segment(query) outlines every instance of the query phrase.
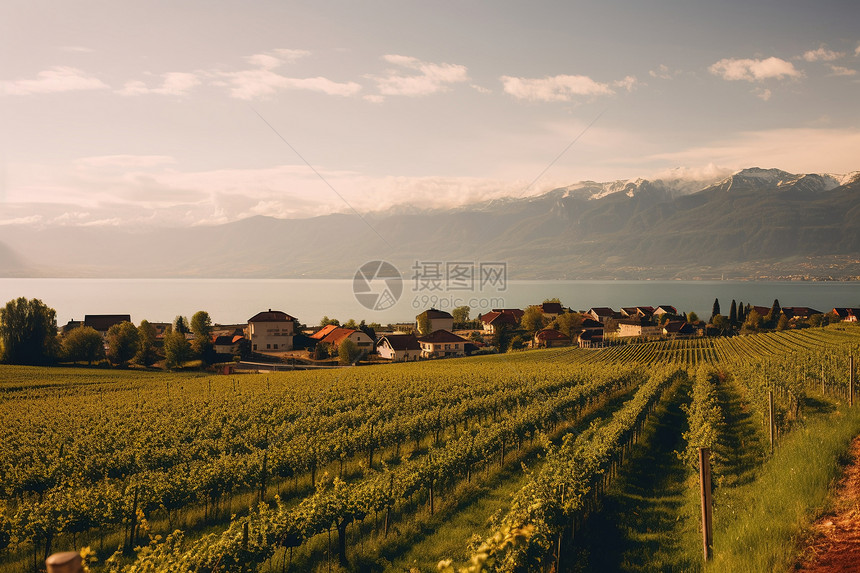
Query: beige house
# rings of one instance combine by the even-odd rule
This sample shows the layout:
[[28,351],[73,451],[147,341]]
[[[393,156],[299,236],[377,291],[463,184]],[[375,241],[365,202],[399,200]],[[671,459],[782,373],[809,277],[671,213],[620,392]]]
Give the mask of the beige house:
[[417,339],[421,349],[421,354],[422,358],[441,357],[465,356],[465,345],[470,341],[445,330],[437,330],[426,336]]
[[296,319],[283,312],[270,310],[261,312],[248,320],[248,333],[252,350],[260,352],[273,351],[279,352],[292,350],[296,326]]
[[421,325],[421,318],[426,317],[428,324],[428,334],[439,330],[453,330],[453,317],[450,313],[432,308],[431,308],[416,316],[417,325]]
[[637,320],[633,319],[621,322],[618,326],[618,337],[642,337],[659,336],[663,333],[660,325],[655,325],[646,319]]

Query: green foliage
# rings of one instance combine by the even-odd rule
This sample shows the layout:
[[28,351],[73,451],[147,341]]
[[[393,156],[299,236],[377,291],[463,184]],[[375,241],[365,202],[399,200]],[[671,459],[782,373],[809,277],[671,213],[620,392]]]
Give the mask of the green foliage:
[[323,360],[329,358],[331,355],[331,349],[329,344],[325,342],[319,342],[314,346],[313,357],[314,360]]
[[338,355],[338,360],[340,365],[348,365],[353,363],[359,356],[361,352],[356,343],[348,338],[341,342],[337,349]]
[[180,315],[175,317],[172,327],[173,331],[184,334],[190,333],[191,331],[186,318]]
[[134,359],[136,363],[148,366],[157,361],[157,356],[155,344],[157,334],[155,326],[146,320],[142,320],[138,328],[138,352]]
[[64,360],[73,362],[86,361],[89,365],[105,356],[103,337],[93,327],[81,326],[70,331],[63,337],[62,346],[62,355]]
[[431,322],[426,312],[424,312],[416,317],[417,328],[420,335],[425,336],[430,334],[430,326]]
[[126,321],[111,326],[107,333],[106,340],[108,348],[107,352],[107,356],[111,363],[117,365],[126,365],[137,353],[139,349],[139,336],[137,328],[131,322]]
[[351,317],[348,321],[343,324],[343,327],[349,329],[358,330],[359,328],[359,324],[352,318]]
[[528,333],[532,335],[546,326],[546,320],[539,306],[528,306],[525,310],[520,323],[523,329]]
[[452,312],[453,321],[455,325],[462,325],[468,322],[471,309],[469,306],[458,306],[453,309]]
[[511,339],[510,346],[509,350],[522,350],[525,346],[525,341],[522,335],[516,335]]
[[24,364],[33,365],[50,363],[56,358],[59,348],[55,310],[47,306],[39,299],[27,299],[23,297],[8,302],[0,311],[0,348],[2,361],[11,364]]
[[689,323],[694,323],[699,321],[699,319],[698,314],[693,311],[691,311],[687,313],[686,317],[686,321]]
[[210,339],[212,332],[212,324],[210,316],[207,312],[202,310],[197,312],[191,317],[190,330],[194,335],[195,339]]
[[335,319],[331,319],[327,316],[324,316],[320,322],[319,326],[323,327],[329,325],[341,326],[339,320]]
[[566,335],[575,341],[581,330],[584,319],[583,315],[576,313],[564,313],[555,318],[551,326]]
[[[691,471],[698,472],[698,448],[709,448],[714,453],[720,433],[720,427],[723,422],[723,416],[716,393],[719,377],[717,373],[712,367],[704,365],[697,369],[693,383],[692,400],[689,406],[682,406],[687,415],[689,430],[683,433],[683,438],[687,445],[685,451],[679,455]],[[720,474],[715,469],[714,474]]]
[[164,341],[165,367],[169,369],[181,368],[183,364],[191,359],[193,355],[191,347],[186,338],[184,333],[177,331],[172,331],[165,334]]
[[713,322],[714,317],[715,317],[721,314],[720,305],[718,299],[715,299],[714,303],[713,304],[711,317],[709,321],[709,322]]
[[790,325],[790,322],[788,318],[785,314],[780,314],[779,320],[777,321],[776,330],[781,331],[788,329]]
[[747,316],[742,328],[744,331],[751,332],[757,332],[762,329],[764,325],[764,321],[760,315],[753,309],[747,314]]

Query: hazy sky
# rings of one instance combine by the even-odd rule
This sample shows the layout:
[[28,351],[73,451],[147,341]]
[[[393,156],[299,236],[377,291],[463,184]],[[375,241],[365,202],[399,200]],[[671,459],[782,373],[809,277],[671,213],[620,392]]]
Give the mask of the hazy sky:
[[600,181],[634,177],[720,175],[746,166],[776,167],[795,172],[843,173],[860,169],[860,3],[853,1],[668,1],[450,2],[374,1],[260,2],[4,0],[0,6],[0,223],[116,224],[127,221],[174,225],[224,222],[257,214],[291,218],[348,210],[347,203],[364,212],[394,205],[441,206],[503,195],[524,196],[585,179]]

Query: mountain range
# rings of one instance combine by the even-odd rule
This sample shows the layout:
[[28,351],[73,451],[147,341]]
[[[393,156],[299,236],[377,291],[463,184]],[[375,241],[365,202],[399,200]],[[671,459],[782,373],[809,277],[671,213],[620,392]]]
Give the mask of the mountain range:
[[627,180],[600,183],[585,181],[528,198],[509,198],[447,209],[424,210],[418,205],[359,215],[334,214],[306,219],[280,219],[259,216],[221,225],[186,228],[124,230],[120,227],[99,227],[6,225],[0,228],[0,276],[113,277],[172,277],[351,278],[359,266],[368,260],[390,260],[407,278],[415,262],[507,262],[509,279],[655,279],[772,278],[843,279],[860,277],[860,171],[846,175],[794,174],[775,169],[748,168],[719,181],[691,181],[687,179]]

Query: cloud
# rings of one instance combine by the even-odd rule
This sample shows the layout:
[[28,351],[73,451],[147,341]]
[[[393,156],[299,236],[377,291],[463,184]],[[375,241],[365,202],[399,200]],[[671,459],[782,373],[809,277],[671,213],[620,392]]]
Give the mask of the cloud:
[[353,82],[337,82],[324,77],[298,78],[286,76],[274,71],[286,63],[311,54],[309,51],[280,49],[274,51],[248,56],[246,59],[254,68],[232,72],[215,72],[213,76],[225,78],[230,88],[230,95],[235,98],[247,100],[269,97],[280,91],[293,89],[313,91],[346,97],[357,94],[363,88],[360,84]]
[[665,160],[675,165],[692,165],[712,163],[728,167],[734,170],[756,165],[763,167],[778,167],[794,173],[846,173],[857,169],[856,151],[860,146],[860,129],[816,127],[804,127],[745,132],[739,133],[732,137],[706,145],[673,152],[654,155],[648,159]]
[[488,88],[481,86],[477,84],[470,84],[471,89],[472,88],[479,93],[484,94],[491,94],[492,90]]
[[501,77],[505,92],[519,99],[534,101],[569,101],[576,96],[589,96],[610,95],[615,93],[608,84],[598,82],[586,76],[580,75],[559,75],[545,78],[523,78],[507,76]]
[[149,88],[143,81],[132,81],[126,82],[123,88],[116,92],[122,95],[132,96],[149,94],[181,96],[185,95],[193,88],[199,85],[201,82],[196,73],[178,72],[170,72],[162,75],[163,80],[160,87],[154,88]]
[[763,59],[736,59],[728,58],[720,60],[709,67],[710,72],[721,77],[726,80],[732,81],[743,80],[751,82],[767,80],[767,79],[798,78],[802,76],[802,72],[796,69],[792,63],[775,57]]
[[839,76],[853,76],[857,74],[856,70],[846,67],[829,64],[828,65],[831,70],[832,75]]
[[636,87],[640,84],[635,76],[631,76],[627,75],[623,80],[618,80],[613,82],[612,85],[615,87],[622,88],[629,92],[631,92]]
[[859,43],[857,47],[856,47],[854,52],[855,56],[860,56],[860,45]]
[[756,96],[764,101],[769,101],[772,95],[772,91],[767,88],[756,88],[753,92]]
[[386,55],[382,58],[387,62],[394,65],[418,73],[404,74],[400,69],[390,69],[386,71],[386,75],[379,77],[371,76],[376,82],[379,93],[385,96],[422,96],[449,90],[452,84],[465,82],[469,80],[467,66],[456,64],[425,62],[413,57],[398,55]]
[[108,167],[132,167],[136,168],[151,167],[176,163],[172,156],[156,155],[140,155],[121,154],[115,155],[94,156],[79,158],[73,163],[79,167],[101,168]]
[[650,70],[649,75],[654,78],[659,79],[668,80],[672,79],[678,75],[681,72],[677,70],[670,70],[670,68],[664,64],[660,64],[656,70]]
[[825,61],[833,61],[845,56],[845,52],[836,52],[828,49],[823,45],[818,48],[818,49],[805,52],[801,58],[808,62]]
[[9,95],[21,95],[42,94],[75,91],[108,89],[109,86],[97,78],[77,68],[62,66],[56,66],[38,73],[36,79],[23,79],[1,82],[2,92]]

